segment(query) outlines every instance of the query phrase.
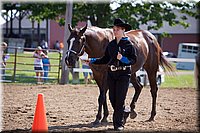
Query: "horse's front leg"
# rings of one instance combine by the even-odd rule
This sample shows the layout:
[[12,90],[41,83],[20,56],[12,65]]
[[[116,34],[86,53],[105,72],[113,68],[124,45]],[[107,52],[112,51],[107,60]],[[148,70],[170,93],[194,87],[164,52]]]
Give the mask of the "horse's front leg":
[[[98,108],[98,112],[96,116],[96,120],[95,120],[94,124],[98,124],[100,123],[100,119],[102,123],[103,122],[107,122],[107,118],[109,114],[108,109],[106,97],[107,89],[108,91],[107,83],[107,79],[105,74],[101,77],[103,77],[101,81],[101,84],[99,86],[99,92],[100,92],[98,100],[99,107]],[[103,119],[101,120],[102,116],[102,106],[104,110],[104,112]]]
[[[104,83],[103,79],[103,75],[99,73],[98,74],[95,70],[94,72],[93,70],[94,78],[99,88],[99,92],[98,103],[98,113],[97,113],[95,121],[92,123],[95,125],[99,124],[101,119],[102,119],[102,110],[103,104],[107,109],[107,103],[105,102],[106,100],[106,91],[105,87],[103,83]],[[104,120],[105,122],[105,117]]]
[[[92,123],[95,125],[99,124],[102,117],[101,113],[102,115],[102,111],[103,101],[102,103],[103,92],[100,91],[100,93],[98,99],[98,113],[97,113],[95,121]],[[101,90],[100,87],[99,89]]]
[[96,120],[92,123],[95,125],[99,124],[101,120],[102,119],[102,122],[107,120],[108,119],[104,117],[103,120],[102,117],[102,110],[103,104],[105,107],[105,101],[106,97],[105,99],[106,94],[105,96],[105,90],[101,88],[98,89],[100,89],[100,93],[98,99],[98,106],[99,104],[98,108],[98,112],[96,116]]
[[100,121],[106,123],[108,122],[107,119],[107,118],[109,114],[107,103],[107,101],[106,94],[108,89],[106,87],[104,95],[105,97],[103,105],[104,112],[103,119]]
[[136,76],[135,72],[134,74],[131,75],[131,82],[133,85],[135,89],[135,93],[131,103],[130,106],[131,107],[130,118],[133,119],[138,116],[137,115],[137,114],[134,109],[135,109],[135,105],[138,99],[140,94],[143,87],[137,79]]
[[[99,92],[100,92],[98,99],[98,112],[96,116],[96,120],[92,123],[95,125],[100,123],[101,118],[103,123],[107,121],[108,113],[109,115],[108,110],[106,99],[107,86],[107,74],[106,76],[107,72],[102,68],[105,68],[101,66],[97,67],[99,66],[94,66],[90,64],[91,66],[91,68],[93,72],[94,78],[99,88]],[[104,115],[103,120],[102,117],[102,107],[104,107]]]

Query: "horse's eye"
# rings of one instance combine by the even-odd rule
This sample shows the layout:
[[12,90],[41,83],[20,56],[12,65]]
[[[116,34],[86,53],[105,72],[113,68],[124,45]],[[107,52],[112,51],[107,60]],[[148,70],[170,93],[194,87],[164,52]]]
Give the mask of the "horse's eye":
[[84,42],[85,40],[86,39],[82,36],[80,39],[80,42]]
[[85,40],[85,38],[82,38],[83,43]]

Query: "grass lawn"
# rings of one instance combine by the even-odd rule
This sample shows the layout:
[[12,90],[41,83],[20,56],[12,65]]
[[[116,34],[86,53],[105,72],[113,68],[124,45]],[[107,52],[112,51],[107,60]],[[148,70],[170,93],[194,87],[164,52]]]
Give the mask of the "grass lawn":
[[165,82],[161,84],[161,86],[159,87],[163,88],[161,87],[168,88],[178,88],[176,87],[181,88],[185,88],[189,87],[191,88],[195,88],[195,83],[194,76],[193,74],[189,74],[187,75],[181,75],[173,76],[165,75]]
[[[17,57],[17,63],[21,63],[16,65],[16,70],[17,68],[16,75],[16,79],[15,79],[17,83],[36,83],[36,79],[32,77],[35,76],[34,68],[33,64],[34,60],[34,58],[32,58],[33,52],[25,52],[17,55],[21,57]],[[195,88],[195,84],[194,75],[192,74],[188,74],[186,75],[177,75],[175,76],[165,75],[165,82],[161,84],[160,88],[174,88],[178,87],[181,88],[186,87]],[[48,55],[50,59],[51,65],[51,70],[49,73],[49,77],[53,78],[55,78],[48,81],[50,83],[57,83],[57,80],[59,68],[58,68],[60,56],[59,57],[59,53],[55,52],[50,52]],[[12,81],[12,76],[14,73],[13,69],[14,67],[14,59],[15,59],[13,54],[10,54],[10,58],[7,60],[7,64],[6,68],[10,68],[12,70],[6,70],[6,74],[10,75],[5,78]],[[79,75],[80,83],[83,84],[83,73],[79,73]],[[69,78],[69,82],[72,83],[72,76],[70,73]],[[179,70],[177,71],[181,71],[185,72],[183,70]],[[61,70],[59,76],[61,77]],[[176,65],[174,64],[173,64],[174,66]]]
[[[191,72],[191,74],[180,75],[176,74],[178,75],[167,74],[169,73],[165,74],[165,81],[166,82],[162,83],[160,87],[167,88],[185,88],[189,87],[192,88],[196,88],[196,86],[194,76],[194,71],[188,70],[176,70],[176,72]],[[172,65],[175,69],[176,67],[176,63],[172,63]]]

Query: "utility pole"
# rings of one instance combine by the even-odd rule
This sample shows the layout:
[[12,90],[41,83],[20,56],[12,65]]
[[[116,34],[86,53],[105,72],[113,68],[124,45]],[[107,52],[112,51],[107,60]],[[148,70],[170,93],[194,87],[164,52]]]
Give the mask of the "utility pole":
[[68,28],[68,24],[71,24],[72,16],[72,11],[73,5],[72,1],[67,1],[66,8],[65,20],[64,35],[64,47],[62,59],[62,67],[61,80],[60,84],[64,84],[62,85],[69,83],[69,70],[65,62],[66,52],[68,50],[68,46],[67,39],[69,38],[70,32]]

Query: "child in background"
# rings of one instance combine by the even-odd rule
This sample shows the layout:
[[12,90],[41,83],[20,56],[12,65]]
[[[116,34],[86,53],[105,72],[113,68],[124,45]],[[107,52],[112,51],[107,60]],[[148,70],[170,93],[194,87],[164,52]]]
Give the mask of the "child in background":
[[57,40],[55,44],[55,48],[56,50],[60,50],[60,44],[58,40]]
[[42,78],[40,77],[43,77],[43,68],[42,57],[46,57],[46,55],[42,52],[42,48],[39,46],[38,46],[35,51],[33,55],[34,59],[35,57],[34,62],[34,69],[36,73],[37,82],[38,84],[42,83]]
[[0,47],[1,51],[1,53],[0,53],[2,58],[1,62],[0,66],[1,64],[1,72],[2,76],[1,74],[3,80],[4,79],[6,78],[3,76],[5,74],[6,60],[5,50],[7,49],[7,43],[3,42],[1,45],[1,49]]
[[48,78],[48,74],[50,70],[50,61],[47,55],[48,54],[47,51],[44,51],[45,57],[44,55],[42,59],[44,74],[44,82],[47,82]]
[[60,51],[62,54],[64,47],[64,45],[61,41],[60,46]]

